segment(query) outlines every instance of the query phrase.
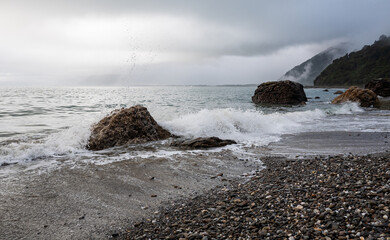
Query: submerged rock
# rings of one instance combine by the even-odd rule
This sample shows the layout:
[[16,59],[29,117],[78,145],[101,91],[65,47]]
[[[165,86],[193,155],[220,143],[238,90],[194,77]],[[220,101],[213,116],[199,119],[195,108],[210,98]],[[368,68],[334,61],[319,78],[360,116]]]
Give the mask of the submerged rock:
[[87,148],[91,150],[101,150],[107,148],[128,144],[144,143],[145,142],[165,139],[170,137],[171,133],[159,126],[145,107],[137,105],[130,108],[115,110],[96,124],[92,126],[92,131]]
[[349,89],[342,94],[338,96],[334,99],[332,100],[332,104],[337,104],[349,101],[355,102],[359,102],[361,107],[371,107],[369,106],[379,107],[380,103],[378,99],[376,94],[372,91],[368,89],[363,89],[356,87],[350,87]]
[[335,92],[333,93],[335,94],[342,94],[344,92],[339,90]]
[[225,140],[215,137],[210,137],[206,138],[199,138],[188,140],[180,140],[174,141],[171,145],[171,146],[180,147],[186,149],[206,149],[210,148],[221,147],[232,144],[236,144],[236,142],[232,140]]
[[365,89],[369,89],[376,93],[379,96],[386,97],[390,97],[390,78],[377,78],[379,79],[372,80],[365,85]]
[[289,80],[283,81],[275,81],[263,83],[259,85],[255,92],[253,98],[252,96],[252,101],[257,104],[278,104],[293,105],[304,104],[308,101],[305,93],[303,89],[303,85]]

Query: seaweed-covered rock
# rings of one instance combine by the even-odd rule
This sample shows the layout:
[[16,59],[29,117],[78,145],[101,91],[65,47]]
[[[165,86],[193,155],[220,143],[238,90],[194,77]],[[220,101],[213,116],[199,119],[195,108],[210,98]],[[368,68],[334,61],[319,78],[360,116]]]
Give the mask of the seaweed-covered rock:
[[170,145],[173,146],[178,147],[186,149],[206,149],[210,148],[221,147],[232,144],[236,144],[236,142],[232,140],[225,140],[215,137],[210,137],[206,138],[199,138],[188,140],[179,140],[175,141]]
[[293,105],[304,104],[308,101],[305,93],[303,89],[303,85],[299,83],[288,80],[283,81],[278,81],[266,82],[259,85],[255,92],[253,98],[252,96],[252,101],[257,104],[272,104],[289,105]]
[[365,89],[369,89],[376,93],[379,96],[386,97],[390,97],[390,78],[377,78],[379,79],[372,80],[365,85]]
[[96,124],[92,126],[92,131],[87,148],[91,150],[100,150],[120,145],[141,143],[165,139],[170,137],[171,133],[159,126],[147,110],[147,108],[138,105],[128,108],[115,110]]
[[359,102],[361,107],[371,107],[369,106],[379,107],[380,103],[378,99],[376,94],[372,91],[368,89],[363,89],[353,86],[355,87],[351,87],[346,91],[342,94],[338,96],[334,99],[332,100],[332,104],[337,104],[349,101],[355,102]]

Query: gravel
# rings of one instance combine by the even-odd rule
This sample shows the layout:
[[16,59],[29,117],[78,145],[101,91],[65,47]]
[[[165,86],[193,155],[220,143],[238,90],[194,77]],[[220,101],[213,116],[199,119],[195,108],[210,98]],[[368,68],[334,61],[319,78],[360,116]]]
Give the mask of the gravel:
[[128,227],[126,231],[112,237],[126,239],[276,239],[390,239],[390,154],[378,156],[340,156],[293,160],[291,159],[270,157],[262,159],[267,168],[253,176],[250,180],[244,183],[235,182],[228,186],[217,187],[206,193],[194,198],[180,201],[160,209],[159,214],[147,218]]

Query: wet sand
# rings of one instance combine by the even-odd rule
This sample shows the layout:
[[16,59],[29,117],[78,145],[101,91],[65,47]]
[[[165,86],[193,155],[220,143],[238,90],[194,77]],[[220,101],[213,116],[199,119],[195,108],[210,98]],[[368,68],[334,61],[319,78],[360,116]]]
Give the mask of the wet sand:
[[[176,163],[164,158],[150,158],[139,161],[123,161],[102,165],[88,164],[66,165],[52,169],[37,167],[30,170],[23,166],[6,166],[7,171],[20,171],[10,176],[1,175],[0,214],[0,239],[104,239],[124,233],[133,223],[139,221],[143,218],[150,219],[159,216],[158,208],[162,206],[170,206],[175,200],[192,198],[219,186],[229,187],[245,181],[248,177],[236,178],[244,173],[254,172],[263,168],[260,164],[241,160],[226,153],[222,154],[210,153],[203,156],[198,159],[183,159]],[[283,155],[296,158],[310,152],[311,157],[322,155],[344,154],[353,153],[359,155],[364,155],[372,153],[385,152],[390,149],[387,139],[388,133],[358,133],[337,132],[333,133],[306,133],[294,136],[285,136],[284,140],[259,150],[259,157],[278,159],[277,156]],[[215,161],[208,161],[217,157],[224,157]],[[272,171],[272,165],[267,168]]]
[[196,158],[183,159],[175,162],[165,158],[151,158],[116,162],[104,165],[86,164],[67,165],[51,168],[47,168],[40,166],[26,168],[18,165],[2,167],[2,170],[14,171],[19,173],[1,176],[0,207],[0,239],[104,239],[120,232],[131,222],[147,216],[154,215],[160,205],[168,205],[175,199],[197,195],[218,185],[226,185],[234,178],[248,172],[261,169],[262,165],[258,162],[241,161],[235,157],[220,159],[222,153],[206,153]]
[[268,146],[270,150],[269,155],[279,155],[292,157],[299,156],[333,155],[342,154],[347,154],[362,155],[376,153],[380,153],[390,151],[390,133],[386,132],[344,132],[337,131],[333,132],[309,132],[296,135],[287,135],[283,136],[281,141],[274,143],[272,143]]

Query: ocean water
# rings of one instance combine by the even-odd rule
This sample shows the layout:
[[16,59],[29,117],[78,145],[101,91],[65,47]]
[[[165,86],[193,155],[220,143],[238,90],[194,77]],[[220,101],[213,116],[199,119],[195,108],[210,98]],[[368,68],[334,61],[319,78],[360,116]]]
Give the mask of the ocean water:
[[[256,154],[259,148],[266,147],[269,143],[278,141],[286,134],[298,134],[304,132],[350,131],[361,132],[390,132],[389,111],[366,108],[361,108],[355,103],[348,103],[341,105],[333,105],[329,102],[335,97],[334,92],[340,89],[331,89],[327,92],[322,89],[305,89],[309,101],[305,106],[283,107],[268,107],[255,105],[250,100],[257,86],[147,86],[145,87],[99,88],[0,88],[0,164],[9,163],[27,164],[33,162],[55,162],[59,165],[78,162],[102,164],[126,160],[141,160],[153,157],[161,157],[175,160],[215,153],[232,155],[243,159],[257,161]],[[238,144],[206,151],[182,151],[169,146],[169,140],[137,145],[119,147],[93,152],[85,149],[89,137],[91,125],[96,122],[116,108],[129,107],[137,104],[145,106],[158,123],[176,135],[191,137],[215,136],[226,139],[236,140]]]

